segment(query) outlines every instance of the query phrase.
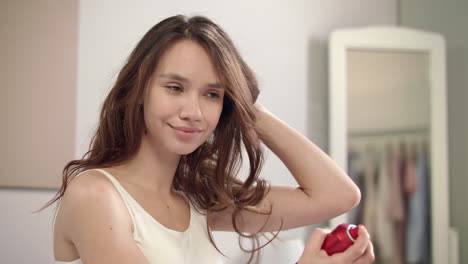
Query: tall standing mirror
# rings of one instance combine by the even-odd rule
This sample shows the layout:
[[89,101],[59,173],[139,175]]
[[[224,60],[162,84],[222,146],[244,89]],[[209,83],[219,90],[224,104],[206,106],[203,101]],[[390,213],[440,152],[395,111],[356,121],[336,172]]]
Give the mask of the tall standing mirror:
[[348,173],[360,188],[362,198],[359,206],[346,214],[331,220],[331,228],[342,222],[364,224],[371,234],[376,254],[376,263],[449,263],[448,248],[449,232],[446,98],[445,49],[444,39],[438,34],[399,27],[371,27],[367,28],[339,30],[332,33],[329,44],[330,100],[330,154]]

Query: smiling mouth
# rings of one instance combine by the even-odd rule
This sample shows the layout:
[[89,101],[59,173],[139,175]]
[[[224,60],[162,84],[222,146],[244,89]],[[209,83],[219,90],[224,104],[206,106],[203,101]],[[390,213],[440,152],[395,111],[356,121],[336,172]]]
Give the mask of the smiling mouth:
[[196,137],[201,134],[202,130],[197,128],[189,127],[175,127],[170,125],[170,126],[173,130],[178,138],[182,139],[183,140],[190,140]]
[[198,128],[194,127],[177,126],[170,126],[173,128],[177,130],[189,133],[197,132],[201,132],[202,130]]

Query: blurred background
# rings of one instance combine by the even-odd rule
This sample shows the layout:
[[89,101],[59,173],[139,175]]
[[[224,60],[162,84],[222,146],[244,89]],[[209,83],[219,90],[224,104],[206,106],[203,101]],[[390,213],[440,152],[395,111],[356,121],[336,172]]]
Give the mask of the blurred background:
[[[100,106],[128,55],[146,31],[162,19],[177,14],[208,16],[220,25],[230,35],[244,58],[256,73],[262,90],[259,100],[276,115],[308,137],[324,150],[328,152],[328,39],[331,32],[337,29],[379,25],[396,25],[437,32],[445,38],[447,51],[447,81],[450,223],[459,233],[460,263],[468,263],[468,141],[466,137],[468,131],[468,36],[465,32],[468,25],[468,1],[402,0],[340,0],[246,1],[188,1],[70,0],[66,1],[52,0],[0,0],[0,77],[2,81],[0,101],[1,128],[0,133],[0,263],[49,263],[53,262],[52,247],[52,227],[53,207],[38,213],[32,213],[53,197],[61,181],[61,170],[68,161],[82,156],[86,151],[97,121]],[[301,254],[301,247],[315,227],[307,227],[281,233],[282,242],[276,242],[266,249],[261,263],[290,263]],[[295,185],[295,181],[277,158],[269,153],[262,175],[273,184]],[[218,233],[215,238],[222,250],[232,258],[225,263],[243,263],[244,257],[237,248],[237,237],[228,233]]]

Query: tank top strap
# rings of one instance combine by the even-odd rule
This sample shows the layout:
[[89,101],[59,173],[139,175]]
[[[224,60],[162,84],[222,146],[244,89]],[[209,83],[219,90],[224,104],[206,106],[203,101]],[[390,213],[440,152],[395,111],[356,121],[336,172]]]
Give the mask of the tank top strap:
[[135,236],[137,232],[137,231],[135,223],[136,223],[136,218],[134,210],[134,208],[138,207],[137,203],[133,198],[119,182],[114,176],[105,170],[101,169],[92,169],[100,172],[106,176],[111,182],[117,190],[124,201],[128,211],[131,217],[134,233]]
[[168,228],[163,225],[147,212],[119,182],[115,177],[108,172],[102,169],[93,169],[100,172],[106,176],[113,184],[118,191],[125,202],[127,206],[129,212],[132,218],[134,234],[134,238],[138,241],[144,237],[148,227],[149,226],[155,225],[166,232],[172,234],[172,236],[180,238],[181,237],[186,236],[186,234],[190,232],[189,230],[192,225],[192,221],[195,217],[190,202],[188,202],[190,211],[190,219],[189,226],[187,230],[183,232],[176,231]]
[[[136,202],[117,180],[117,179],[108,172],[102,169],[91,169],[80,172],[71,180],[74,180],[85,172],[91,170],[95,170],[100,172],[106,176],[111,182],[117,190],[122,198],[126,206],[131,218],[133,229],[133,235],[135,239],[138,235],[139,237],[138,231],[136,227],[136,222],[134,213],[132,209],[132,203]],[[60,206],[61,198],[58,202],[56,209],[53,216],[52,227],[52,245],[54,244],[54,240],[55,226],[56,219]],[[69,264],[82,264],[81,259],[77,259],[77,260],[70,262],[55,261],[56,264],[62,264],[60,263]]]
[[114,176],[105,170],[101,169],[92,169],[100,172],[106,176],[112,183],[124,200],[129,201],[133,200],[133,198],[131,196],[120,183]]
[[[56,218],[58,214],[59,208],[60,210],[60,204],[62,199],[61,197],[58,201],[57,199],[57,204],[55,210],[54,214],[53,212],[52,227],[52,237],[53,237],[55,226]],[[80,172],[74,177],[73,177],[71,181],[75,180],[77,178],[85,172],[89,170],[85,170]],[[105,174],[107,176],[106,172],[102,170],[98,169],[89,169],[92,170],[97,170],[101,171],[101,173]],[[113,178],[112,175],[111,177]]]

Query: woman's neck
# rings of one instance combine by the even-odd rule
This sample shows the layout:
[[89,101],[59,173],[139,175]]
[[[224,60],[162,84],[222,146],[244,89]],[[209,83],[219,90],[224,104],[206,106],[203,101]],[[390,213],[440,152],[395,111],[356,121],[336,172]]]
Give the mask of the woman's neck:
[[155,148],[148,140],[146,137],[143,137],[140,147],[133,159],[119,166],[115,167],[123,177],[124,180],[143,187],[147,189],[153,189],[157,192],[165,197],[169,197],[171,195],[173,179],[181,156],[177,154],[168,153],[167,151]]

